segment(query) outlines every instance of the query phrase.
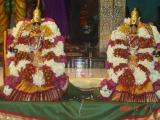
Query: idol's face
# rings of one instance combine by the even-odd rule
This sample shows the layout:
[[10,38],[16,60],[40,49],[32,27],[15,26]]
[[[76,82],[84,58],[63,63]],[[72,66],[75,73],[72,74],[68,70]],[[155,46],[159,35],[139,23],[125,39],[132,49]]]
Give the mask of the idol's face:
[[138,19],[136,16],[134,16],[132,17],[131,18],[131,24],[135,25],[136,23],[137,25]]

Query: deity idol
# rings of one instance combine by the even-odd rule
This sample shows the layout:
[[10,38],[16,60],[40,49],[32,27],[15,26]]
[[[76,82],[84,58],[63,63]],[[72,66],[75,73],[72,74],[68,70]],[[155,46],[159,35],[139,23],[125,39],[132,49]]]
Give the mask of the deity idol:
[[5,78],[5,84],[3,92],[7,100],[16,101],[57,101],[61,99],[68,85],[68,78],[65,74],[65,62],[64,43],[64,39],[59,30],[59,29],[53,19],[47,18],[41,19],[41,13],[38,6],[34,11],[32,20],[26,19],[19,21],[15,28],[13,30],[10,36],[7,37],[7,43],[11,38],[11,42],[7,46],[7,53],[6,62],[7,66],[5,70],[6,71]]
[[131,18],[125,19],[123,24],[119,26],[116,30],[113,31],[111,35],[111,39],[109,42],[107,50],[107,54],[108,70],[108,74],[109,78],[101,82],[101,87],[102,85],[100,92],[103,97],[108,99],[109,100],[113,101],[138,102],[158,102],[160,99],[160,62],[159,62],[157,57],[153,54],[155,50],[159,47],[156,46],[160,43],[160,35],[156,27],[152,25],[143,23],[140,21],[138,12],[135,8],[131,13]]

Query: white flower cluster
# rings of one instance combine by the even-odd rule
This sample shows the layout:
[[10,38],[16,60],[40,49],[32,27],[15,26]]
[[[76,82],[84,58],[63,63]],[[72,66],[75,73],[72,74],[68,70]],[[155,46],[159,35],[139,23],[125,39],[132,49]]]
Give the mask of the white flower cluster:
[[114,69],[109,69],[108,72],[107,70],[110,80],[111,78],[114,83],[118,83],[118,77],[113,70]]
[[[123,49],[127,49],[127,46],[126,46],[122,44],[116,44],[115,46],[111,46],[109,45],[106,53],[107,55],[107,60],[108,62],[113,64],[113,67],[114,67],[122,63],[126,63],[127,65],[128,61],[127,59],[116,56],[114,54],[115,49],[119,49],[117,48]],[[119,71],[116,72],[116,73],[112,70],[114,69],[112,68],[107,71],[109,75],[109,79],[110,78],[112,79],[114,83],[118,83],[118,79],[120,75],[121,76],[122,75],[124,71],[123,70]],[[113,31],[111,36],[111,40],[115,40],[119,39],[123,40],[127,39],[126,35],[124,33],[120,32],[117,30],[115,31]]]
[[109,90],[107,85],[106,85],[102,87],[100,91],[100,94],[105,98],[107,98],[111,96],[112,92],[113,91]]
[[41,86],[45,84],[45,81],[43,73],[41,70],[37,70],[35,74],[32,75],[33,79],[33,84],[38,85],[36,86]]
[[24,21],[19,21],[13,29],[12,34],[15,38],[16,37],[20,28],[24,23]]
[[46,61],[45,60],[44,65],[50,66],[52,70],[56,75],[56,77],[58,77],[64,74],[65,70],[65,64],[63,63],[58,63],[53,60],[48,60],[50,61]]
[[26,60],[20,60],[16,66],[14,61],[12,61],[9,66],[9,68],[10,75],[12,75],[18,77],[19,77],[19,74],[18,74],[21,70],[25,68],[27,64],[32,63],[30,61]]
[[159,99],[160,99],[160,90],[159,90],[155,92],[157,93],[156,94]]
[[140,64],[147,68],[151,73],[154,69],[154,62],[151,62],[145,59],[146,60],[140,61],[138,61],[138,64]]
[[64,50],[64,45],[62,41],[59,41],[56,45],[55,47],[47,49],[43,49],[42,52],[41,56],[43,56],[49,53],[50,52],[54,52],[56,56],[58,56],[65,55]]
[[157,81],[159,78],[160,80],[160,73],[158,71],[154,70],[153,70],[150,76],[150,80],[151,79],[153,83]]
[[130,24],[130,20],[131,22],[130,18],[125,18],[124,21],[125,24]]
[[31,46],[22,44],[17,44],[15,47],[15,49],[18,49],[18,51],[25,52],[30,52],[31,50]]
[[138,29],[138,33],[137,33],[139,37],[147,38],[151,38],[151,36],[147,30],[146,28],[142,27]]
[[24,30],[21,35],[21,36],[25,36],[23,37],[28,36],[29,36],[29,35],[31,31],[28,31]]
[[114,30],[111,35],[111,39],[114,40],[118,39],[125,40],[127,39],[127,37],[125,33],[121,32],[118,30]]
[[135,79],[135,85],[141,85],[147,80],[146,73],[139,68],[136,67],[134,70],[133,74]]
[[53,38],[57,37],[55,36],[60,36],[61,35],[60,31],[55,22],[49,21],[45,21],[47,22],[44,22],[41,24],[43,28],[43,26],[47,26],[51,29],[49,30],[52,30],[52,35],[48,36],[44,38],[45,40],[50,39],[48,40],[53,40]]
[[42,56],[43,56],[49,53],[49,52],[53,52],[54,48],[52,47],[53,48],[46,49],[42,49],[41,57]]
[[53,50],[56,56],[65,55],[64,50],[64,45],[62,41],[59,41],[56,45]]
[[153,33],[153,36],[156,43],[160,43],[160,35],[159,31],[158,31],[156,26],[150,25],[152,29]]
[[15,53],[8,51],[7,52],[7,58],[10,58],[15,56]]
[[[123,58],[114,56],[114,49],[115,51],[114,47],[113,47],[109,46],[108,45],[107,54],[107,58],[108,62],[113,63],[113,65],[114,67],[120,64],[121,63],[128,63],[128,60]],[[124,46],[123,48],[125,49],[127,47]],[[119,47],[115,47],[116,48],[117,48]],[[120,48],[122,48],[121,46]]]
[[12,75],[18,77],[19,76],[18,71],[14,62],[12,61],[9,66],[9,71],[11,76]]
[[26,60],[20,60],[16,66],[17,70],[20,71],[22,71],[20,70],[25,68],[27,64],[32,63],[30,61]]
[[147,53],[152,54],[154,50],[154,48],[144,48],[142,49],[143,48],[140,49],[136,52],[141,53]]
[[13,89],[8,86],[10,85],[6,85],[5,87],[4,85],[3,93],[7,96],[8,96],[12,93]]

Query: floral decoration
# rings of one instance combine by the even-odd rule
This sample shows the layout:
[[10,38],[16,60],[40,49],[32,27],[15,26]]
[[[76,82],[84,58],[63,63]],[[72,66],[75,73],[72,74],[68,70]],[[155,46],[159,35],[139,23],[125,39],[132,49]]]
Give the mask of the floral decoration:
[[[106,53],[107,55],[107,64],[106,64],[108,71],[109,79],[111,79],[107,82],[107,80],[102,80],[101,87],[100,94],[105,97],[110,97],[114,89],[110,89],[109,85],[110,85],[108,82],[112,81],[114,85],[120,84],[124,86],[132,86],[130,87],[136,86],[140,86],[144,85],[147,81],[151,80],[153,83],[157,81],[160,77],[160,71],[156,71],[158,70],[158,61],[156,65],[156,62],[153,53],[155,49],[154,42],[154,38],[149,34],[148,30],[144,27],[139,27],[137,31],[137,35],[133,36],[130,36],[127,32],[123,32],[121,28],[119,26],[119,28],[113,31],[111,35],[111,39],[108,44]],[[159,34],[156,29],[156,27],[152,26],[153,32],[155,31],[154,36],[156,36],[156,41],[158,41],[159,35]],[[127,24],[131,21],[129,19],[125,19],[125,24]],[[160,97],[160,90],[157,90],[156,94]],[[104,86],[102,83],[106,83]],[[116,86],[112,87],[115,88],[115,87]]]
[[[13,82],[8,82],[13,80],[13,78],[18,78],[19,81],[22,80],[29,82],[35,85],[40,87],[45,85],[52,84],[53,84],[55,87],[58,82],[62,83],[59,85],[62,87],[66,81],[64,79],[66,79],[65,70],[65,65],[66,59],[64,51],[64,39],[59,30],[59,29],[53,19],[43,19],[41,25],[40,30],[41,28],[41,33],[43,36],[40,47],[35,49],[34,47],[34,43],[36,40],[35,38],[30,36],[32,31],[31,27],[32,29],[31,23],[29,20],[25,20],[19,21],[15,28],[13,28],[12,37],[8,37],[13,40],[9,40],[11,41],[15,41],[14,49],[16,49],[16,52],[10,50],[8,45],[7,58],[7,62],[9,70],[9,76],[7,76],[6,80],[7,82],[3,92],[6,96],[10,95],[15,86],[13,88],[12,83]],[[37,60],[36,55],[37,55],[40,62],[36,61],[34,60]],[[16,37],[19,36],[18,38]]]

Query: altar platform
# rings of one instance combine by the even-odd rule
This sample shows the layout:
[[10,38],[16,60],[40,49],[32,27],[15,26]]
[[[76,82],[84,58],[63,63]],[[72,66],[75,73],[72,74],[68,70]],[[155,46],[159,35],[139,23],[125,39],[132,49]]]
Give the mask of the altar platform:
[[1,99],[0,102],[0,111],[10,112],[13,113],[27,116],[31,116],[36,118],[40,118],[44,120],[126,120],[132,120],[130,119],[126,119],[126,117],[132,118],[133,116],[137,118],[137,119],[131,119],[134,120],[148,120],[143,118],[148,117],[151,113],[159,107],[160,107],[160,103],[121,103],[105,102],[101,100],[94,99],[94,95],[93,98],[89,99],[90,95],[90,94],[86,95],[86,93],[81,92],[71,85],[70,86],[66,95],[62,101],[53,103],[49,102],[8,102]]
[[[66,69],[66,72],[70,73],[71,78],[69,87],[63,99],[59,102],[14,102],[6,101],[2,98],[0,98],[0,112],[11,113],[14,115],[29,116],[37,119],[34,120],[147,120],[148,116],[152,115],[152,112],[157,109],[160,108],[160,103],[135,103],[113,102],[107,102],[101,99],[99,95],[98,94],[98,88],[90,91],[84,91],[85,87],[91,86],[94,84],[89,84],[83,88],[82,89],[82,90],[76,86],[78,81],[76,81],[76,76],[78,76],[75,71],[74,69]],[[2,78],[3,72],[1,68],[0,75],[0,80],[2,83]],[[83,80],[87,80],[87,79],[82,72],[82,76],[81,79]],[[20,119],[23,120],[31,120],[31,118],[26,118],[24,119]],[[97,69],[92,69],[92,73],[94,71],[96,72]],[[100,69],[97,70],[102,73],[104,72],[103,70],[99,71]],[[90,72],[90,76],[94,77]],[[100,74],[98,75],[102,76],[105,74]],[[81,88],[81,85],[77,86]],[[87,70],[84,72],[87,73]],[[74,80],[75,78],[75,82],[73,82]],[[11,120],[13,119],[8,119]]]

